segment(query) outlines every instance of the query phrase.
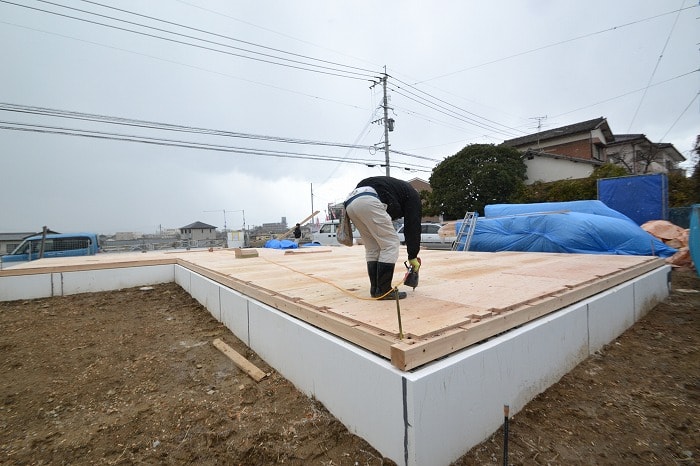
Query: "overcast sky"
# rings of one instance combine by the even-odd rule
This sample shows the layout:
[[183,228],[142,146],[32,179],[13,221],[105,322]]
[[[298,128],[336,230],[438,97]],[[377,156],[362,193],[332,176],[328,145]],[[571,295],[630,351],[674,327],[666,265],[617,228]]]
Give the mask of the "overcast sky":
[[382,85],[375,85],[387,67],[390,114],[396,125],[389,138],[391,153],[391,176],[428,180],[433,166],[472,143],[495,143],[543,130],[605,116],[614,134],[643,133],[654,142],[671,142],[688,160],[700,127],[699,81],[700,9],[696,0],[482,1],[349,1],[125,0],[79,1],[0,0],[0,152],[0,232],[38,231],[45,225],[56,231],[137,232],[150,233],[199,221],[232,229],[287,219],[290,225],[320,209],[323,218],[328,203],[340,201],[364,177],[384,174],[383,127],[372,122],[381,118]]

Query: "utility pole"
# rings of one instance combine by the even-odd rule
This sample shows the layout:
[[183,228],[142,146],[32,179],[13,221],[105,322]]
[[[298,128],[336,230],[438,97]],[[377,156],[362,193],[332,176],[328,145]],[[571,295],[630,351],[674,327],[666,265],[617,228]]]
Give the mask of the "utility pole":
[[[313,183],[311,183],[310,186],[311,205],[311,211],[314,212],[315,212],[314,207],[314,200],[313,187]],[[313,224],[315,221],[315,216],[316,215],[312,216],[311,223]]]
[[384,121],[384,135],[385,143],[384,147],[385,153],[385,172],[387,177],[390,176],[389,146],[389,135],[388,112],[387,83],[387,79],[386,68],[385,72],[382,78],[383,92],[383,99]]
[[[382,105],[383,109],[383,118],[375,120],[371,123],[381,123],[384,127],[384,137],[385,167],[385,172],[386,176],[390,176],[389,139],[389,132],[392,132],[394,128],[394,119],[388,117],[389,108],[388,104],[387,83],[388,76],[386,72],[386,66],[385,71],[380,79],[383,90],[383,101]],[[379,83],[374,82],[370,89]]]

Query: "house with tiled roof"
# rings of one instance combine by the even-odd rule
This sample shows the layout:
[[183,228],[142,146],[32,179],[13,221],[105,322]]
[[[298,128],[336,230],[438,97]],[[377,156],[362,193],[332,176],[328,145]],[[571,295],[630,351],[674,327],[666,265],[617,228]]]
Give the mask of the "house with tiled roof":
[[182,240],[188,240],[192,242],[203,240],[212,240],[217,238],[216,227],[199,221],[187,225],[179,228]]
[[527,168],[527,178],[526,183],[530,184],[538,181],[547,182],[565,179],[585,178],[591,174],[596,167],[605,163],[605,146],[614,140],[613,134],[605,118],[601,117],[595,119],[540,132],[517,138],[504,141],[504,145],[514,147],[523,153],[523,159]]
[[539,181],[545,182],[588,177],[596,167],[606,163],[612,163],[623,167],[631,174],[656,173],[668,173],[677,169],[678,163],[686,159],[671,144],[653,143],[641,134],[630,134],[614,135],[605,117],[601,117],[589,120],[504,141],[503,144],[516,148],[522,153],[527,169],[527,184]]
[[609,162],[623,166],[630,174],[665,173],[671,173],[678,169],[678,163],[685,161],[685,157],[670,143],[655,143],[651,141],[643,134],[616,134],[613,142],[609,143],[606,148],[606,154]]

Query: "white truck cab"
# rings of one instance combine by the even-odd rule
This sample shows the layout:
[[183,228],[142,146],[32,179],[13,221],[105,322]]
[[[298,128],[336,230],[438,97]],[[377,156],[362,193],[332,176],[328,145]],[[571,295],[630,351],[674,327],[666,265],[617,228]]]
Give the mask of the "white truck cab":
[[[341,245],[337,240],[337,231],[341,220],[330,220],[323,223],[320,228],[319,231],[312,234],[312,240],[322,245]],[[359,232],[353,224],[352,226],[354,242],[358,245],[361,237]]]

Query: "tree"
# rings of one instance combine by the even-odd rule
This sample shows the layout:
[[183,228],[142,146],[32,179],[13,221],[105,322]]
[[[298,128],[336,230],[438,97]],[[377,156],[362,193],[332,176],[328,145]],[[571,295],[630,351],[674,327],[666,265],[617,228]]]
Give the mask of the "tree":
[[695,163],[692,174],[691,178],[693,182],[692,185],[694,202],[700,203],[700,134],[696,138],[696,142],[693,151],[695,154]]
[[485,205],[495,203],[507,203],[523,189],[526,172],[526,167],[520,153],[514,148],[501,145],[474,144],[465,147],[456,154],[447,158],[435,167],[430,178],[432,192],[427,197],[425,212],[429,215],[443,215],[447,219],[462,218],[467,211],[478,211],[482,214]]

